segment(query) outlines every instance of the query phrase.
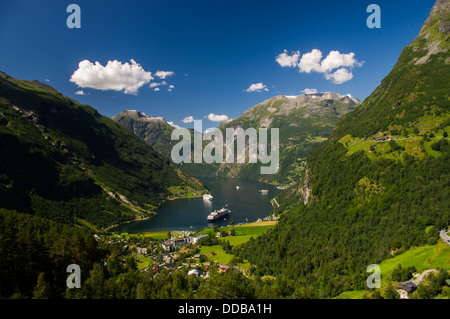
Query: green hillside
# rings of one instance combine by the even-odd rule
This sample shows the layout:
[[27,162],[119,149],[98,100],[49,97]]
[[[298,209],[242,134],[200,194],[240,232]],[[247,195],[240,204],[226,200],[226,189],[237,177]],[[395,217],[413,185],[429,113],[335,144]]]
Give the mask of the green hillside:
[[[327,139],[338,119],[359,105],[360,101],[350,96],[346,96],[329,92],[295,96],[276,96],[249,109],[236,119],[223,122],[219,127],[225,140],[226,136],[226,129],[240,127],[244,129],[251,128],[259,129],[263,127],[279,129],[280,167],[276,174],[262,175],[260,169],[262,164],[214,163],[210,164],[204,163],[184,163],[180,165],[172,164],[183,171],[196,176],[222,176],[237,177],[261,181],[281,185],[288,185],[298,180],[304,173],[307,155]],[[172,147],[179,141],[171,141],[171,134],[174,128],[161,117],[151,117],[136,110],[126,110],[111,118],[130,130],[166,157],[170,157]],[[207,145],[209,141],[204,141],[203,146]]]
[[279,129],[280,167],[276,174],[264,175],[260,173],[261,164],[221,164],[216,174],[258,180],[275,184],[288,185],[298,180],[304,173],[307,155],[326,140],[340,117],[357,107],[361,103],[357,99],[335,93],[327,93],[305,94],[297,96],[277,96],[261,103],[249,109],[236,119],[222,123],[219,127],[223,132],[228,128],[235,128],[240,127],[244,129],[251,128],[259,129],[263,127]]
[[0,187],[1,207],[37,215],[64,223],[86,225],[93,228],[104,227],[128,220],[152,216],[155,208],[171,194],[169,188],[173,186],[186,186],[201,191],[204,185],[171,167],[168,160],[159,155],[149,146],[130,132],[110,119],[101,115],[92,107],[80,104],[66,97],[47,85],[34,81],[18,80],[0,72]]
[[365,269],[370,264],[378,263],[387,258],[391,251],[399,249],[406,250],[413,246],[437,243],[439,229],[447,227],[450,219],[450,174],[450,149],[448,145],[448,134],[450,121],[448,87],[450,82],[449,31],[449,1],[438,0],[418,37],[403,50],[396,65],[375,91],[355,110],[343,116],[328,140],[308,155],[307,162],[307,174],[302,180],[279,195],[276,199],[280,205],[276,212],[284,214],[274,231],[258,238],[256,242],[243,247],[237,253],[242,257],[257,265],[260,272],[272,273],[303,282],[319,292],[321,297],[333,297],[346,290],[359,290],[363,288],[366,276]]
[[[450,247],[442,241],[440,241],[434,245],[426,245],[418,247],[414,247],[402,253],[398,253],[394,256],[384,260],[379,264],[381,273],[381,292],[379,293],[385,296],[389,285],[396,286],[398,282],[397,278],[393,278],[393,273],[399,268],[399,264],[403,269],[415,269],[414,273],[418,273],[419,274],[425,271],[435,269],[450,271]],[[352,291],[345,291],[336,298],[340,299],[359,299],[371,296],[377,290],[365,289],[364,290]],[[449,291],[448,287],[444,291]],[[444,297],[448,298],[448,295],[440,297]]]

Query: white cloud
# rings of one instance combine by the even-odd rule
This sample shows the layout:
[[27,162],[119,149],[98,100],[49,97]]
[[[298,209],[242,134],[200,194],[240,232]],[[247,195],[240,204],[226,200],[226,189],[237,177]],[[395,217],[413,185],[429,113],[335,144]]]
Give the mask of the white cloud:
[[226,115],[215,115],[217,114],[210,113],[207,117],[210,121],[217,122],[221,122],[227,120],[228,120],[228,116]]
[[160,88],[159,87],[155,87],[154,89],[155,93],[156,91],[160,91]]
[[245,91],[248,92],[261,92],[262,90],[267,91],[269,91],[267,87],[267,86],[262,83],[254,83],[256,84],[251,84],[247,90]]
[[362,63],[355,59],[355,54],[351,52],[347,54],[341,53],[338,51],[331,51],[326,58],[322,60],[323,55],[321,51],[317,49],[313,49],[312,51],[303,55],[299,63],[299,71],[309,73],[313,71],[321,73],[328,73],[335,69],[345,67],[352,68],[356,66],[362,66]]
[[287,50],[284,50],[284,52],[278,55],[276,59],[276,62],[282,67],[297,67],[299,62],[300,55],[300,51],[296,51],[291,54],[293,55],[289,55]]
[[168,90],[170,93],[174,88],[174,86],[173,85],[169,85]]
[[350,80],[353,78],[353,74],[346,69],[347,68],[342,68],[340,69],[339,69],[333,73],[330,73],[326,75],[326,79],[329,80],[330,80],[335,84],[341,84]]
[[304,72],[309,73],[312,71],[318,72],[322,72],[321,61],[323,56],[321,51],[317,49],[313,49],[311,52],[304,54],[301,58],[298,67],[299,65],[300,72]]
[[168,84],[164,81],[163,81],[159,83],[155,82],[150,83],[149,87],[152,88],[157,87],[162,85],[166,85]]
[[355,58],[355,53],[351,52],[347,54],[342,54],[338,51],[331,51],[328,55],[322,62],[321,64],[323,72],[329,72],[335,69],[343,67],[348,67],[352,68],[356,66],[360,66],[363,64],[358,62]]
[[158,78],[165,79],[167,77],[171,76],[175,73],[172,71],[157,71],[155,74],[155,76],[160,77]]
[[313,88],[314,89],[306,88],[302,91],[304,94],[314,94],[318,93],[318,90]]
[[194,120],[193,116],[188,116],[186,117],[181,121],[186,124],[189,123],[193,122]]
[[131,59],[129,64],[128,62],[122,63],[116,60],[110,62],[109,60],[105,67],[98,62],[92,63],[88,60],[84,60],[79,63],[78,68],[71,76],[70,81],[82,88],[92,88],[100,90],[107,90],[124,91],[125,94],[137,94],[139,88],[148,83],[153,79],[151,72],[146,71],[135,61]]
[[75,92],[74,93],[74,94],[79,95],[87,95],[82,91],[84,90],[79,90]]
[[50,82],[50,80],[46,78],[45,80],[46,82]]
[[[355,57],[355,53],[352,52],[348,53],[341,53],[337,50],[331,51],[323,60],[323,53],[318,49],[314,49],[310,52],[303,54],[299,60],[300,55],[299,51],[295,51],[292,55],[289,55],[286,50],[277,57],[277,62],[283,67],[287,66],[290,67],[298,67],[300,73],[307,73],[316,72],[325,74],[325,78],[336,84],[341,84],[352,79],[353,75],[350,69],[362,66],[364,62],[359,62]],[[333,70],[336,70],[333,74]]]

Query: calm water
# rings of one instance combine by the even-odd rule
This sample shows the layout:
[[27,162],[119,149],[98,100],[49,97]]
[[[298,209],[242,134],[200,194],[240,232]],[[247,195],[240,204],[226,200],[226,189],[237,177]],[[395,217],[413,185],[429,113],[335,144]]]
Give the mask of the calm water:
[[[260,182],[238,179],[218,177],[212,177],[210,178],[199,178],[210,190],[213,197],[211,201],[202,198],[182,199],[165,202],[157,212],[157,216],[148,220],[140,221],[122,225],[114,229],[114,231],[132,233],[151,231],[180,230],[196,230],[200,228],[219,226],[227,226],[233,219],[235,223],[246,222],[254,222],[259,218],[263,218],[271,214],[273,208],[269,200],[276,196],[280,191],[274,186]],[[214,210],[224,207],[230,209],[231,213],[225,220],[218,220],[212,223],[207,221],[208,214]],[[270,191],[267,193],[260,193],[261,188]],[[239,185],[239,189],[235,188]]]

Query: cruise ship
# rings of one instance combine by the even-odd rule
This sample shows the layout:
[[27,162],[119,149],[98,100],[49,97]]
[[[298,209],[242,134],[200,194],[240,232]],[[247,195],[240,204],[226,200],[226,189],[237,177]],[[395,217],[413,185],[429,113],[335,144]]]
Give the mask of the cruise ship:
[[227,216],[230,212],[231,211],[225,208],[223,208],[219,210],[215,210],[208,215],[207,220],[210,221],[214,221],[221,218],[222,217]]
[[214,197],[210,194],[204,194],[203,197],[203,199],[208,200],[212,200],[213,198]]

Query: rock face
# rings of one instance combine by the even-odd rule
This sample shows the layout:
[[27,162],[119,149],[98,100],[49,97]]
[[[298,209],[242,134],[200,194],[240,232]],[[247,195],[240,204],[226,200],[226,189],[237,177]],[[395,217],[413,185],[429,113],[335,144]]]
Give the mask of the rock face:
[[175,127],[167,122],[163,117],[155,117],[149,116],[143,112],[135,110],[125,110],[111,118],[115,121],[128,129],[150,145],[156,150],[168,158],[170,156],[171,142],[171,134]]
[[[291,184],[303,175],[306,156],[312,150],[326,140],[339,118],[357,107],[361,102],[350,95],[343,95],[331,92],[326,93],[306,94],[295,96],[276,96],[250,108],[237,118],[222,122],[219,128],[225,133],[226,128],[253,128],[257,130],[261,128],[278,128],[280,133],[280,170],[274,175],[262,175],[260,171],[261,164],[216,163],[210,164],[184,164],[179,167],[183,170],[197,176],[221,176],[238,177],[268,182],[283,185]],[[134,110],[125,110],[111,119],[127,128],[149,144],[166,157],[170,157],[171,149],[174,144],[171,140],[171,134],[174,129],[163,117],[151,117],[142,112]]]
[[[423,49],[427,53],[423,56],[415,61],[416,64],[422,64],[427,62],[431,56],[442,52],[446,52],[448,48],[448,35],[450,31],[450,21],[445,16],[446,12],[448,14],[450,7],[450,1],[441,0],[436,2],[429,16],[425,22],[417,38],[413,44],[415,51],[419,51],[419,49]],[[416,44],[421,41],[425,44],[422,46]]]
[[331,92],[324,93],[306,94],[295,96],[288,96],[282,95],[274,97],[256,105],[246,111],[236,119],[222,123],[218,128],[222,129],[239,127],[246,129],[251,127],[256,129],[263,128],[279,128],[280,167],[277,173],[272,175],[260,175],[260,165],[250,164],[221,164],[216,174],[253,179],[283,185],[291,184],[303,175],[308,154],[327,139],[339,118],[356,108],[361,102],[350,95],[343,95]]
[[[244,112],[241,116],[234,120],[226,122],[223,126],[228,127],[240,123],[246,120],[251,121],[260,121],[259,127],[271,127],[265,123],[271,123],[275,117],[280,117],[293,115],[293,113],[299,113],[306,118],[311,116],[332,115],[342,116],[353,109],[362,102],[350,95],[343,95],[331,92],[325,92],[327,93],[305,94],[294,96],[287,96],[283,95],[277,96],[258,104]],[[289,122],[288,118],[284,119]]]

